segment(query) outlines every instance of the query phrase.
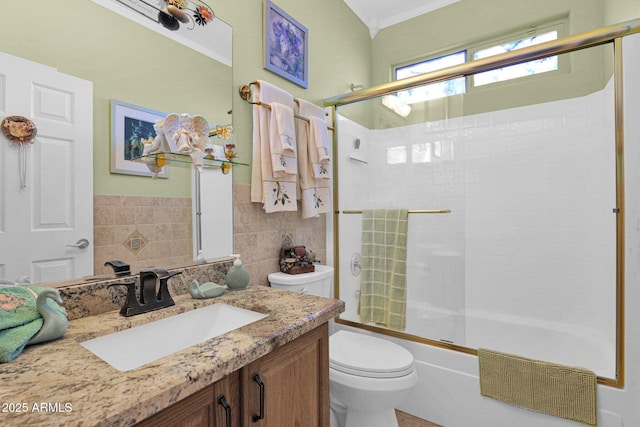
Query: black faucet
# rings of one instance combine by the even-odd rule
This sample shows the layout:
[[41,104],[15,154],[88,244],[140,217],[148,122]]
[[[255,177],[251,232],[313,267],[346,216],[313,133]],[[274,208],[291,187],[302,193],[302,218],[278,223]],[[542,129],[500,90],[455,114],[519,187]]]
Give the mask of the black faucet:
[[122,261],[118,260],[111,260],[113,261],[108,261],[104,263],[104,266],[110,266],[113,270],[116,277],[122,276],[129,275],[131,274],[130,267],[129,265]]
[[127,299],[120,312],[121,315],[127,317],[171,306],[175,304],[168,290],[168,279],[182,272],[176,272],[170,273],[162,269],[140,270],[140,293],[139,302],[136,298],[136,287],[134,282],[113,284],[108,286],[127,286]]

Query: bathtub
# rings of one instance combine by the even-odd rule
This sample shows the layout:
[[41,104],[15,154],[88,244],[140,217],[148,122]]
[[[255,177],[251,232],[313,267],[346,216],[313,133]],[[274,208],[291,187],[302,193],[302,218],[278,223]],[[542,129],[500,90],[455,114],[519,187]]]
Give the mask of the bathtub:
[[[510,316],[501,316],[491,313],[469,310],[465,320],[466,339],[464,345],[473,348],[486,348],[521,355],[525,357],[573,366],[579,366],[587,368],[595,372],[598,376],[611,378],[616,377],[615,344],[599,331],[590,331],[583,327]],[[611,336],[615,336],[614,330]]]
[[[566,325],[553,325],[531,319],[502,316],[487,312],[467,310],[467,317],[455,312],[432,307],[428,304],[411,302],[407,305],[407,333],[419,336],[426,336],[437,341],[448,342],[472,348],[485,348],[517,354],[521,356],[591,369],[600,376],[615,377],[615,356],[612,343],[597,334]],[[420,382],[411,398],[399,409],[419,417],[447,427],[512,427],[516,425],[520,427],[575,427],[576,423],[521,409],[479,395],[478,364],[476,356],[448,349],[385,335],[337,323],[335,329],[344,329],[372,335],[397,343],[413,353]],[[599,425],[622,426],[622,422],[616,414],[600,410]],[[354,322],[359,322],[358,316],[349,309],[339,317]],[[430,335],[423,331],[432,331]]]
[[[407,317],[405,333],[441,342],[454,344],[476,349],[485,348],[519,355],[530,358],[568,365],[585,367],[595,372],[598,376],[611,378],[616,376],[615,355],[615,345],[600,333],[579,327],[513,316],[501,315],[484,311],[467,310],[465,315],[453,311],[431,306],[430,304],[410,301],[407,305]],[[359,315],[348,311],[341,316],[342,319],[359,322]]]

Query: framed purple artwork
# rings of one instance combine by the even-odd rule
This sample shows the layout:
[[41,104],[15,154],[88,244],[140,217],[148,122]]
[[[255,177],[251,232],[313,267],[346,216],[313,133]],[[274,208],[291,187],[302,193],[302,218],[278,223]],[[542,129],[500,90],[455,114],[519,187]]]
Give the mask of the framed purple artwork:
[[304,88],[308,87],[308,29],[269,0],[265,0],[264,7],[264,68],[287,79]]

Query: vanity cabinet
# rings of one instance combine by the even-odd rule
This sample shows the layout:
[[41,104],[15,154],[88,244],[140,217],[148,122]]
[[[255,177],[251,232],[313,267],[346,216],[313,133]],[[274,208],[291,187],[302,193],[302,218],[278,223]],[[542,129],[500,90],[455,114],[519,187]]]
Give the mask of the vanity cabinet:
[[329,382],[328,325],[325,324],[290,342],[211,385],[178,402],[138,424],[145,427],[169,426],[200,427],[228,427],[228,414],[232,418],[231,427],[329,427]]
[[329,365],[328,342],[328,326],[325,324],[248,365],[241,370],[243,426],[270,427],[329,427]]
[[205,388],[176,403],[151,417],[135,425],[141,427],[205,427],[217,426],[214,423],[214,413],[215,405],[213,397],[213,385]]
[[213,384],[213,399],[214,403],[213,412],[214,419],[213,426],[218,427],[240,427],[241,396],[240,385],[240,372],[236,371]]

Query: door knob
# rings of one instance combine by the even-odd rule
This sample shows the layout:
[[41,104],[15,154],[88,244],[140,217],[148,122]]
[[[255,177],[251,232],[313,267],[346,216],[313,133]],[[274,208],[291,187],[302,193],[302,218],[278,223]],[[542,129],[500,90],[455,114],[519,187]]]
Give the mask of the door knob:
[[84,249],[88,247],[89,245],[89,241],[83,237],[76,242],[76,244],[69,244],[65,246],[68,247],[73,247],[81,249]]

